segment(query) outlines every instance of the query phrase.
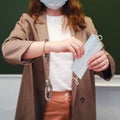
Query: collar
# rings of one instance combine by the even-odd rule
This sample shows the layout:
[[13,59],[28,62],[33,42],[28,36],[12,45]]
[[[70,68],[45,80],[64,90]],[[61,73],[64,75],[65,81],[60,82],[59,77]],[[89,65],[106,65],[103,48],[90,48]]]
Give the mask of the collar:
[[46,24],[46,17],[44,12],[43,14],[38,17],[35,21],[36,24]]

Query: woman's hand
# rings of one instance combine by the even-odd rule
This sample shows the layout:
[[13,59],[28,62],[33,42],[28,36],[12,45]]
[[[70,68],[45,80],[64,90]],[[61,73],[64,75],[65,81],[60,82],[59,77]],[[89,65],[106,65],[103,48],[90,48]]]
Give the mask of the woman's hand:
[[74,37],[71,37],[71,38],[61,41],[54,41],[50,42],[52,41],[46,43],[45,47],[46,46],[45,50],[47,52],[45,53],[52,52],[72,52],[74,58],[80,58],[84,53],[84,48],[83,43]]
[[93,70],[94,71],[99,72],[104,70],[108,68],[109,64],[109,60],[108,60],[107,56],[104,51],[101,51],[99,52],[95,55],[89,59],[88,63],[89,69]]

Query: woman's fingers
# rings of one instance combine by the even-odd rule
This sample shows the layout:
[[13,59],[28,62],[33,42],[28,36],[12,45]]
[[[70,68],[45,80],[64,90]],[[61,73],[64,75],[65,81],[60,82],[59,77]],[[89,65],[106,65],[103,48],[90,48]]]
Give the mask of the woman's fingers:
[[90,59],[88,62],[89,69],[93,70],[97,72],[105,70],[108,66],[109,65],[109,61],[106,55],[103,51],[101,51],[95,55],[91,58]]
[[83,44],[76,41],[73,41],[73,43],[71,45],[75,51],[77,56],[75,57],[80,58],[84,53],[84,49]]
[[77,58],[77,54],[74,48],[72,48],[74,47],[70,45],[69,47],[69,51],[72,52],[74,58]]

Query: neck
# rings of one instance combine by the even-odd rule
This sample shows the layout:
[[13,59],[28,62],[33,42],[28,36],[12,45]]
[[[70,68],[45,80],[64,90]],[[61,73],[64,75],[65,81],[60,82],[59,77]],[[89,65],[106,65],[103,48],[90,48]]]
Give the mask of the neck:
[[46,14],[50,15],[51,16],[58,16],[62,15],[62,8],[55,10],[51,10],[53,9],[46,8]]

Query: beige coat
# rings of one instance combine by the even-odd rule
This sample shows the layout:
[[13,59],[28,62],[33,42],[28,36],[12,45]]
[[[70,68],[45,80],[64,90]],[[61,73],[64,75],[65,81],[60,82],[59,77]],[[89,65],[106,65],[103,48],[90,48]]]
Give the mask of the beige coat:
[[[15,64],[23,64],[24,66],[23,74],[20,92],[18,100],[17,108],[16,113],[15,120],[43,120],[46,102],[45,97],[45,79],[47,79],[48,78],[47,71],[49,71],[49,53],[48,55],[39,57],[33,60],[27,61],[22,61],[21,57],[31,44],[34,41],[41,41],[47,39],[49,39],[48,34],[46,22],[44,15],[39,17],[39,19],[35,20],[34,20],[27,14],[23,14],[13,30],[10,35],[3,44],[2,49],[4,58],[10,63]],[[88,69],[82,79],[79,81],[79,85],[77,86],[73,79],[72,98],[72,104],[71,108],[72,112],[72,120],[96,120],[96,112],[95,91],[95,87],[94,72]],[[91,33],[96,34],[96,30],[93,24],[91,19],[87,16],[85,19],[87,26],[83,31],[75,33],[71,30],[73,36],[74,36],[80,40],[85,43]],[[115,68],[114,61],[110,55],[106,52],[107,55],[110,62],[110,66],[107,70],[100,73],[96,73],[98,74],[105,79],[108,80],[111,78],[115,71]]]

